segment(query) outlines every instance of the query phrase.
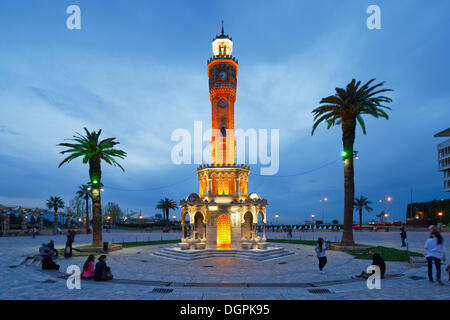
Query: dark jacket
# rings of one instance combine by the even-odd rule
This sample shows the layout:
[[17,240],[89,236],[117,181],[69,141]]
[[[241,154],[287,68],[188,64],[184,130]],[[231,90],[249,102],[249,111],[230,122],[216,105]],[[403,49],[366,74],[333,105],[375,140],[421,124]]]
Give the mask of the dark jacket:
[[386,269],[386,265],[383,258],[377,253],[376,252],[373,256],[372,266],[373,265],[375,265],[379,267],[380,268],[381,276],[384,277]]
[[99,281],[111,280],[112,279],[112,275],[110,269],[106,264],[106,262],[102,261],[100,261],[96,263],[94,273],[94,280]]
[[42,260],[42,269],[45,270],[59,270],[60,266],[55,263],[50,256],[44,256]]

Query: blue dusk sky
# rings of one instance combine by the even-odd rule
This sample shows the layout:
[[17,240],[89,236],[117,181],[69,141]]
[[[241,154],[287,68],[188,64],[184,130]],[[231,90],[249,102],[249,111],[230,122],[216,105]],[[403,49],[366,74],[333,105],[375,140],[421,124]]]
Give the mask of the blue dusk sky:
[[[126,171],[103,164],[103,203],[116,202],[125,210],[141,210],[147,216],[154,215],[157,201],[165,196],[177,201],[198,190],[195,170],[197,165],[176,165],[171,161],[172,133],[177,128],[193,129],[194,121],[203,121],[205,127],[210,128],[211,119],[206,60],[212,56],[211,40],[220,30],[220,21],[225,20],[225,30],[234,40],[233,54],[239,61],[238,93],[235,108],[235,124],[237,128],[280,129],[280,170],[276,176],[258,176],[259,168],[255,164],[249,181],[249,192],[256,192],[268,200],[268,221],[278,212],[282,223],[301,223],[313,213],[321,217],[321,197],[329,198],[325,206],[326,221],[343,218],[343,162],[337,160],[342,149],[341,128],[321,126],[312,137],[312,111],[323,97],[334,94],[334,87],[344,87],[353,77],[364,82],[376,78],[394,90],[389,120],[366,118],[367,136],[357,127],[355,146],[361,158],[355,162],[356,196],[363,194],[373,201],[374,212],[364,216],[367,222],[383,209],[378,200],[390,196],[394,199],[387,207],[391,219],[403,219],[412,194],[414,202],[450,198],[443,192],[442,175],[437,169],[437,145],[442,139],[433,138],[434,134],[450,126],[448,13],[450,2],[445,0],[347,1],[223,1],[71,0],[0,0],[0,204],[43,208],[49,196],[60,196],[68,203],[74,196],[78,186],[88,181],[88,167],[78,159],[60,168],[56,167],[63,158],[57,145],[86,127],[92,130],[102,128],[105,137],[116,137],[129,156],[122,163]],[[68,30],[66,8],[73,3],[81,7],[81,30]],[[368,30],[366,8],[373,3],[381,7],[381,30]]]

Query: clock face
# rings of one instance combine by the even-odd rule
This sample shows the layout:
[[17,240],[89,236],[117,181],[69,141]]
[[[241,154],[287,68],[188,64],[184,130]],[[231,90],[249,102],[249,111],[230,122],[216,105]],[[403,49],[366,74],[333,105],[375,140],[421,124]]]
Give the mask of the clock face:
[[219,101],[217,105],[219,108],[224,109],[228,107],[228,102],[224,99],[223,99]]
[[219,78],[223,80],[227,78],[227,72],[223,71],[219,73]]

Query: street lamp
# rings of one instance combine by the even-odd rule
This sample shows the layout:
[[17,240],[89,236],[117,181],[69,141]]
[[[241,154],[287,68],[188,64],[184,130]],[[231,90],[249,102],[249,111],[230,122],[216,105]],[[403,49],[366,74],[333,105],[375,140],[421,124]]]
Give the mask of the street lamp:
[[322,203],[322,223],[325,224],[324,209],[324,205],[326,201],[327,203],[328,199],[329,198],[325,197],[319,201]]
[[440,220],[440,232],[442,232],[442,218],[444,214],[442,211],[440,212],[438,212],[437,215],[439,216]]
[[387,196],[385,201],[384,201],[380,199],[381,200],[377,201],[383,205],[383,213],[381,215],[381,219],[384,217],[382,216],[386,216],[386,201],[389,202],[393,201],[391,196]]
[[311,214],[311,216],[313,224],[316,224],[314,222],[315,214]]
[[138,219],[139,217],[141,232],[142,230],[142,224],[143,218],[142,214],[139,214]]
[[174,225],[176,221],[176,215],[174,215],[172,216],[173,220]]
[[275,214],[276,223],[278,226],[278,222],[279,214]]

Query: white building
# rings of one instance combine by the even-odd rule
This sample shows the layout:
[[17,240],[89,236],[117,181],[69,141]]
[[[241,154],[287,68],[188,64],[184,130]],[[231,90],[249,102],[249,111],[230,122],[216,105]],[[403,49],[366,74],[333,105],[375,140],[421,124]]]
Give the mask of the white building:
[[[444,192],[450,192],[450,139],[447,140],[437,145],[438,151],[438,170],[444,172],[443,182],[443,186]],[[450,128],[447,129],[437,134],[433,137],[450,137]]]

